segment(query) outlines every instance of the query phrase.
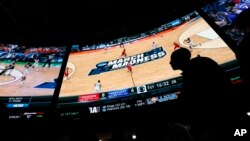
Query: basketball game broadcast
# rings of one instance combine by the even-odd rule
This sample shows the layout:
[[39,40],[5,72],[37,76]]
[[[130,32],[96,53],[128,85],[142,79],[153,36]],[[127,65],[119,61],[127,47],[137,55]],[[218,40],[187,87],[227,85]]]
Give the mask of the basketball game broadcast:
[[56,86],[56,81],[57,81],[65,53],[66,47],[36,47],[28,46],[13,44],[0,44],[0,91],[1,89],[0,97],[7,97],[40,96],[51,96],[54,94],[54,90]]
[[[172,52],[182,47],[186,48],[191,51],[192,57],[200,56],[209,57],[215,60],[219,64],[227,63],[235,60],[235,55],[228,46],[201,16],[196,12],[192,12],[192,13],[160,26],[153,30],[141,34],[135,37],[126,38],[122,40],[112,41],[107,44],[89,45],[82,46],[78,45],[73,45],[69,57],[65,71],[62,85],[59,97],[84,96],[90,96],[87,98],[98,100],[100,96],[96,96],[96,94],[103,94],[107,92],[110,94],[113,92],[128,93],[126,89],[141,86],[175,78],[181,76],[181,71],[175,71],[171,68],[170,61],[170,57]],[[137,88],[137,94],[140,94],[139,90]]]

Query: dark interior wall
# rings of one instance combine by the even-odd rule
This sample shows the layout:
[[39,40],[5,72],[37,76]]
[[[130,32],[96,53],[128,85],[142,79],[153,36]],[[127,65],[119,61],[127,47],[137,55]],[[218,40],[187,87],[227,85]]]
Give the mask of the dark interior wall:
[[122,1],[108,0],[110,1],[102,1],[96,0],[92,1],[88,0],[79,2],[73,1],[46,1],[40,0],[20,2],[4,1],[0,0],[0,8],[1,24],[0,33],[0,41],[9,43],[16,42],[22,44],[90,44],[109,41],[110,40],[121,37],[134,35],[152,29],[173,19],[177,16],[192,10],[207,2],[207,0],[198,1],[198,0],[159,1],[148,1],[138,2],[130,0]]

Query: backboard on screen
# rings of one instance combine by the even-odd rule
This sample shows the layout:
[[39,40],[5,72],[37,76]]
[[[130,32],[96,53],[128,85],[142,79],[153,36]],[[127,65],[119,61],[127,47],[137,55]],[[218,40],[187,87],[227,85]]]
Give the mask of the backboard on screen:
[[4,104],[5,107],[10,109],[21,108],[32,108],[48,106],[51,102],[55,89],[61,68],[62,63],[64,59],[66,51],[66,47],[64,46],[54,47],[56,46],[46,46],[38,47],[28,46],[13,44],[5,44],[1,43],[0,46],[0,104]]
[[[58,104],[59,108],[71,106],[89,105],[90,113],[96,113],[124,109],[146,105],[177,99],[180,91],[182,80],[181,75],[181,71],[174,71],[170,65],[170,54],[180,46],[187,48],[192,51],[192,57],[196,57],[197,55],[209,57],[213,59],[229,72],[238,68],[234,54],[228,46],[200,15],[195,11],[184,16],[160,26],[153,30],[148,31],[135,36],[122,38],[103,44],[93,45],[89,46],[73,45],[69,56],[63,81],[60,92]],[[191,42],[186,42],[189,37]],[[236,77],[234,74],[230,76]]]
[[250,1],[248,0],[233,0],[235,1],[229,0],[216,0],[216,1],[210,4],[205,5],[202,9],[211,19],[213,19],[216,24],[222,29],[223,29],[226,34],[237,44],[241,41],[244,35],[244,33],[240,30],[235,27],[235,23],[238,16],[241,12],[249,8],[250,6]]

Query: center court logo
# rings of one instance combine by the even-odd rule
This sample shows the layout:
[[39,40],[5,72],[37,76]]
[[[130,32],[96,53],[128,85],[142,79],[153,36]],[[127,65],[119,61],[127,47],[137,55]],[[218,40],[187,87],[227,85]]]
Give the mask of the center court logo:
[[131,56],[125,57],[127,58],[122,58],[114,60],[103,62],[99,62],[101,63],[96,64],[96,68],[92,69],[89,74],[90,75],[95,75],[106,72],[120,69],[124,68],[127,66],[128,62],[133,66],[149,62],[162,58],[167,54],[163,49],[164,48],[160,47],[140,54],[138,54]]

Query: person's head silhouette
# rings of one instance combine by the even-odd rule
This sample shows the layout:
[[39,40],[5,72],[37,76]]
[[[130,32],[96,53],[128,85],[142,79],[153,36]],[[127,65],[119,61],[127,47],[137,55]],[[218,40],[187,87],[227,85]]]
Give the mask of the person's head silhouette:
[[191,57],[191,53],[188,49],[184,48],[181,48],[173,52],[171,56],[171,60],[170,63],[173,69],[174,70],[178,70],[178,69],[182,70],[185,65],[185,63],[186,65],[188,61],[189,62]]
[[[226,120],[232,122],[239,117],[235,107],[238,107],[235,105],[231,105],[236,103],[237,99],[233,97],[232,89],[232,85],[230,80],[226,73],[218,63],[210,58],[199,55],[191,59],[191,53],[188,49],[182,48],[173,52],[171,56],[171,61],[170,63],[174,71],[175,70],[182,69],[182,86],[181,93],[178,98],[182,120],[188,123],[191,127],[194,137],[202,137],[207,130],[210,134],[216,129],[226,126],[231,127]],[[216,131],[215,138],[220,137],[225,137]],[[232,131],[230,130],[226,130],[224,135]],[[233,115],[228,116],[229,111]],[[208,137],[212,137],[209,134]]]
[[223,112],[228,105],[228,97],[230,96],[229,92],[231,87],[231,83],[224,70],[220,67],[218,63],[211,59],[207,57],[202,57],[200,54],[196,57],[191,59],[191,53],[188,49],[184,48],[180,48],[172,53],[170,63],[174,71],[179,69],[182,70],[183,81],[182,92],[180,98],[183,103],[185,110],[189,112],[189,116],[191,116],[192,120],[202,119],[206,120],[210,118],[211,120],[218,117],[215,117],[224,113]]

